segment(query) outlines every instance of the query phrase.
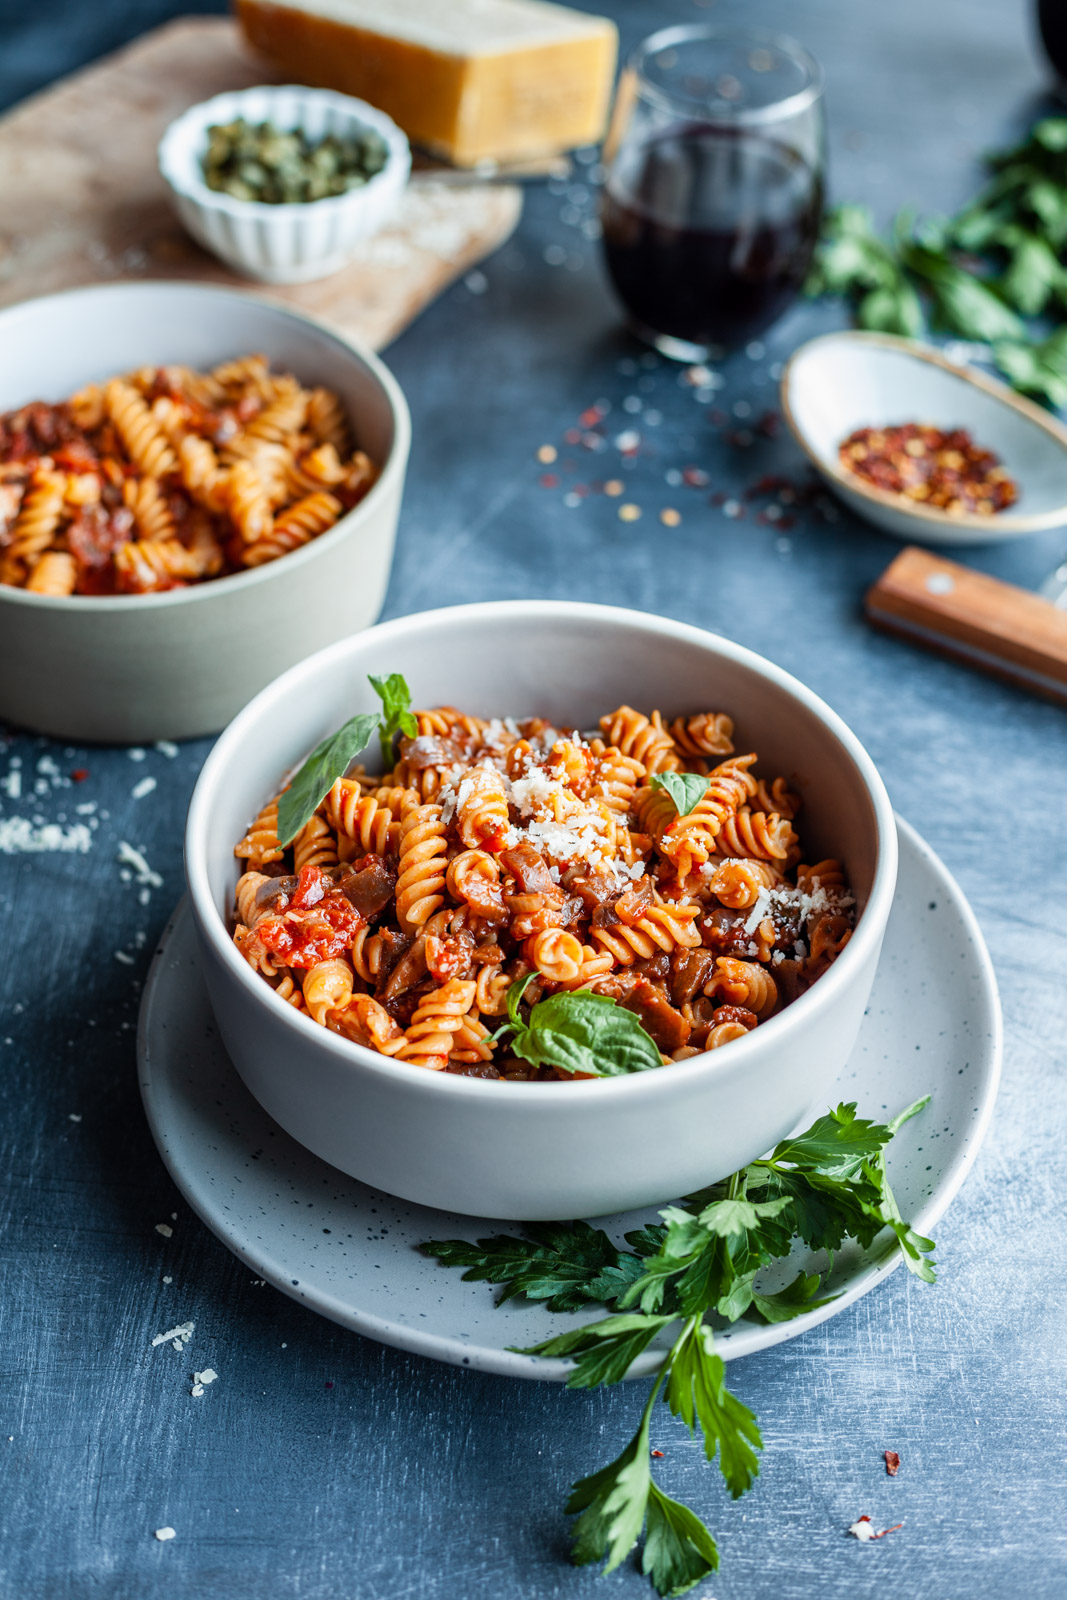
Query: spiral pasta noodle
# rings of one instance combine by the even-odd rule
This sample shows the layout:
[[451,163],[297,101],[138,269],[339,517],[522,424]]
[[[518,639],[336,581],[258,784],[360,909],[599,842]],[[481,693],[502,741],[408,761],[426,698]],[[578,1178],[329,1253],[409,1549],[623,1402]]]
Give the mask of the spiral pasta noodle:
[[[157,593],[224,577],[282,558],[324,534],[359,503],[377,479],[377,466],[364,451],[352,449],[349,424],[339,400],[331,391],[305,389],[292,375],[272,372],[263,356],[228,360],[206,374],[178,364],[145,367],[86,386],[62,402],[33,401],[0,417],[0,481],[4,486],[5,537],[0,543],[0,582],[48,595]],[[15,493],[14,520],[7,504]]]
[[[444,705],[415,712],[415,733],[398,735],[393,770],[374,777],[358,766],[336,780],[290,845],[278,838],[278,796],[266,801],[235,848],[243,871],[236,888],[234,938],[239,956],[284,1000],[353,1044],[392,1058],[398,1071],[413,1068],[511,1081],[568,1078],[566,1067],[526,1061],[511,1045],[508,1004],[521,984],[520,1015],[550,999],[588,991],[634,1011],[666,1066],[730,1044],[767,1021],[819,978],[847,947],[856,913],[843,863],[828,857],[803,866],[794,820],[801,800],[780,780],[757,776],[755,753],[732,754],[733,724],[724,711],[673,720],[619,706],[589,738],[542,717],[485,717]],[[649,781],[683,767],[700,776],[704,792],[689,813],[677,810],[700,786]],[[782,804],[782,811],[761,809],[760,796]]]

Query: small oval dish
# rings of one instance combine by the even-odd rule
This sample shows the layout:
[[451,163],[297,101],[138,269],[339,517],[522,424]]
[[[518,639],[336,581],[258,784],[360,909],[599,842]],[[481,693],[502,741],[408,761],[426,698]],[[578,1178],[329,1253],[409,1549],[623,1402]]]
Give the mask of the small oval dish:
[[[900,539],[932,545],[973,545],[1017,538],[1067,524],[1067,429],[1044,410],[983,373],[951,362],[934,348],[895,336],[844,330],[817,338],[801,346],[788,362],[781,380],[781,407],[795,439],[826,482],[855,513]],[[943,429],[966,428],[976,445],[994,451],[1019,490],[1017,509],[986,515],[972,513],[952,514],[877,488],[839,464],[838,446],[857,428],[900,425],[908,422],[928,423]]]
[[[264,86],[223,94],[191,107],[167,127],[158,149],[158,164],[183,224],[196,239],[240,274],[268,283],[300,283],[327,277],[345,265],[361,242],[380,230],[394,210],[410,174],[411,158],[407,139],[387,115],[359,100],[336,92],[292,86]],[[350,139],[370,130],[384,140],[388,153],[384,166],[362,186],[343,194],[305,202],[276,204],[239,199],[208,186],[203,169],[210,127],[242,119],[254,124],[269,122],[283,130],[300,130],[314,143],[330,135]]]

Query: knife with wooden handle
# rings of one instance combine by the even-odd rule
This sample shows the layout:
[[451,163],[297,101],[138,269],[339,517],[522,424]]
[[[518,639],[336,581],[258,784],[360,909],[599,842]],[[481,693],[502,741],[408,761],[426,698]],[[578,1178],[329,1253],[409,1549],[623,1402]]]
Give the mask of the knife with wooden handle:
[[867,593],[864,611],[873,625],[934,649],[1067,706],[1067,611],[1053,601],[914,547],[905,548]]

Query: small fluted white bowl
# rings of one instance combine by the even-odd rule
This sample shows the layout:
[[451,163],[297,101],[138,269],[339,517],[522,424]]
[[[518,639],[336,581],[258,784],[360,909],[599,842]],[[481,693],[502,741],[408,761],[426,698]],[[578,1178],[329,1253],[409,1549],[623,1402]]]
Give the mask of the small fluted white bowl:
[[[379,231],[393,213],[410,174],[411,158],[408,140],[387,115],[358,99],[330,91],[292,85],[259,87],[221,94],[190,108],[167,127],[158,149],[159,167],[183,224],[198,241],[242,275],[275,284],[307,282],[325,277],[344,267],[362,241]],[[332,134],[345,138],[369,130],[381,135],[388,148],[386,164],[364,186],[341,195],[308,202],[281,204],[241,200],[209,188],[203,169],[210,126],[239,119],[254,123],[270,121],[283,130],[300,130],[313,142]]]
[[[269,685],[227,728],[207,759],[192,797],[185,839],[185,870],[203,953],[203,973],[224,1044],[251,1093],[287,1132],[326,1161],[380,1190],[447,1211],[521,1220],[600,1215],[647,1205],[699,1188],[741,1167],[822,1108],[856,1041],[891,907],[898,861],[891,804],[872,761],[840,718],[811,691],[770,662],[719,636],[661,617],[576,602],[532,600],[473,604],[392,620],[311,656]],[[620,703],[687,713],[712,706],[737,714],[740,748],[759,750],[762,771],[786,773],[805,798],[803,838],[813,860],[833,855],[844,861],[860,910],[854,935],[827,973],[810,990],[747,1036],[721,1049],[653,1071],[593,1081],[510,1084],[426,1071],[360,1047],[295,1012],[252,969],[232,941],[227,923],[239,870],[232,848],[266,798],[313,745],[375,699],[366,674],[403,671],[416,704],[453,703],[480,715],[542,713],[561,725],[594,726],[598,715]]]

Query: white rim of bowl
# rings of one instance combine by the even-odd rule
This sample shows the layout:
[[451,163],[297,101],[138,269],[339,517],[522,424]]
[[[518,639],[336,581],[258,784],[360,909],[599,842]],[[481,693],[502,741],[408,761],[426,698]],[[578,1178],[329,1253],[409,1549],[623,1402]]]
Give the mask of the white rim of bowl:
[[837,461],[818,452],[797,419],[790,399],[794,373],[803,358],[820,346],[845,342],[883,348],[937,367],[990,396],[1048,434],[1064,453],[1067,469],[1067,427],[1041,408],[999,381],[971,367],[952,362],[938,348],[904,337],[850,328],[815,337],[797,348],[786,364],[779,385],[782,410],[793,437],[818,471],[831,478],[841,490],[935,528],[979,530],[987,538],[993,529],[1005,535],[1035,533],[1063,526],[1067,519],[1067,498],[1059,508],[1030,516],[995,513],[989,516],[967,513],[956,516],[877,488],[843,469]]
[[188,588],[145,594],[46,596],[8,585],[0,585],[0,602],[95,613],[203,603],[234,591],[235,586],[246,588],[276,578],[279,567],[288,572],[307,561],[352,531],[355,520],[362,520],[384,489],[392,488],[405,469],[411,441],[411,421],[406,399],[395,377],[375,353],[321,319],[261,296],[224,286],[162,279],[148,282],[88,285],[21,302],[0,310],[0,342],[6,324],[40,307],[76,296],[145,294],[162,290],[178,290],[194,296],[223,296],[248,303],[299,324],[309,325],[362,362],[385,394],[393,421],[394,437],[388,456],[377,479],[362,500],[326,531],[300,548],[261,566],[214,578]]
[[288,670],[253,698],[223,731],[206,759],[193,791],[185,828],[185,873],[195,921],[218,958],[256,1002],[269,1008],[279,1026],[331,1053],[339,1063],[380,1074],[412,1093],[485,1095],[500,1094],[500,1083],[410,1067],[331,1033],[281,1000],[239,953],[213,901],[205,862],[215,791],[224,782],[234,746],[277,694],[348,654],[355,639],[364,643],[372,634],[387,646],[392,636],[452,618],[476,628],[480,622],[511,614],[518,620],[568,620],[576,626],[604,619],[701,646],[714,645],[708,657],[723,656],[761,675],[821,720],[855,766],[869,795],[874,813],[877,852],[870,894],[850,940],[828,971],[807,992],[744,1038],[731,1042],[729,1063],[717,1062],[714,1050],[672,1065],[667,1069],[605,1079],[508,1084],[508,1093],[547,1095],[566,1105],[574,1094],[645,1096],[660,1094],[665,1081],[681,1088],[694,1078],[743,1066],[740,1052],[763,1048],[778,1038],[799,1006],[810,1019],[818,1007],[828,1011],[857,968],[880,940],[891,908],[896,876],[897,836],[893,811],[881,777],[867,751],[838,714],[796,678],[747,648],[688,624],[623,608],[569,601],[517,600],[475,603],[419,613],[381,623],[312,655]]
[[[236,216],[289,222],[307,216],[311,206],[315,214],[357,203],[389,181],[395,181],[398,167],[404,168],[402,181],[406,181],[411,165],[410,145],[402,131],[385,113],[359,99],[336,92],[297,85],[261,85],[242,90],[224,92],[190,107],[167,126],[157,148],[158,170],[173,190],[203,207]],[[209,187],[203,177],[195,154],[188,170],[175,151],[180,139],[190,125],[202,134],[213,122],[228,120],[240,111],[216,109],[224,106],[232,108],[249,97],[265,95],[293,95],[307,103],[317,103],[333,107],[364,128],[382,135],[389,149],[387,164],[362,187],[337,196],[327,196],[315,201],[272,204],[260,201],[245,201]]]

